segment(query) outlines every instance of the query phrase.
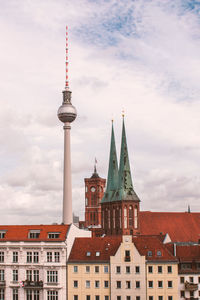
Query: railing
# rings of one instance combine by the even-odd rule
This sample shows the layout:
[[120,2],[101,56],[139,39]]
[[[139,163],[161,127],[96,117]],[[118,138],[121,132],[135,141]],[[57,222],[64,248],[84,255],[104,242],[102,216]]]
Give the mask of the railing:
[[22,286],[25,288],[43,288],[43,282],[42,280],[38,281],[32,281],[26,280],[22,282],[23,284]]
[[186,281],[185,284],[185,289],[189,291],[194,291],[198,290],[198,284],[193,283]]
[[130,262],[131,260],[130,256],[125,256],[124,260],[126,261],[124,262]]

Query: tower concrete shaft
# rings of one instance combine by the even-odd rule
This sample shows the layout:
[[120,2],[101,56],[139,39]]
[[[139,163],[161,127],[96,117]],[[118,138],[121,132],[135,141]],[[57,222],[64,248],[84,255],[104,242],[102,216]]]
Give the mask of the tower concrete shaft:
[[70,140],[70,133],[71,127],[69,122],[68,122],[63,125],[64,132],[64,158],[63,187],[63,223],[66,224],[70,224],[73,222],[72,209],[72,189],[71,170],[71,159]]

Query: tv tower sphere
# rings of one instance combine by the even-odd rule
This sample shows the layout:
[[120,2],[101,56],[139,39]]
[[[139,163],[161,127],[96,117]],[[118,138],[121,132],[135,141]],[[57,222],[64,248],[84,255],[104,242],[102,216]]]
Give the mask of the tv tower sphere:
[[73,122],[76,118],[77,117],[77,113],[76,109],[71,103],[71,91],[67,90],[64,90],[63,93],[63,102],[61,106],[59,107],[58,112],[57,114],[60,121],[64,123],[69,123]]

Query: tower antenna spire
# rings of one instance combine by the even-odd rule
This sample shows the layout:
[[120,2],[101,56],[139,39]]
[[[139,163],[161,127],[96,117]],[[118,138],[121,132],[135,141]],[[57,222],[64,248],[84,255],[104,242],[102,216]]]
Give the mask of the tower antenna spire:
[[66,73],[65,88],[65,90],[69,90],[68,70],[69,61],[68,60],[68,26],[66,26],[66,58],[65,62],[66,70],[65,68]]

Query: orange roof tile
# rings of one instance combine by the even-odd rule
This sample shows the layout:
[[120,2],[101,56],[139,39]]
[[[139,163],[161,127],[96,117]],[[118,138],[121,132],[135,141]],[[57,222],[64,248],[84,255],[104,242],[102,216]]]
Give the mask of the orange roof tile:
[[[121,237],[117,236],[112,236],[114,237],[104,237],[82,238],[76,238],[73,245],[69,258],[69,262],[91,262],[95,261],[96,262],[109,261],[110,257],[111,256],[115,255],[116,252],[120,245],[122,240]],[[97,252],[101,252],[99,256],[96,255]],[[90,252],[90,256],[87,256],[87,252]]]
[[[165,244],[162,243],[162,239],[160,236],[150,235],[142,235],[138,236],[133,236],[133,241],[136,247],[140,254],[145,256],[147,260],[152,261],[160,261],[158,262],[165,261],[177,261],[177,260],[167,248]],[[151,257],[149,254],[148,256],[149,250],[151,253]],[[161,252],[159,256],[158,251]]]
[[[6,231],[5,238],[0,239],[0,242],[9,241],[60,241],[65,241],[66,239],[67,233],[69,229],[70,225],[0,225],[0,231],[5,230]],[[40,230],[40,233],[39,238],[30,238],[28,237],[30,229],[31,230]],[[60,233],[59,238],[49,239],[48,238],[48,233],[51,232],[55,232]]]
[[160,233],[164,234],[168,233],[170,237],[173,242],[185,242],[189,241],[196,242],[200,239],[200,213],[175,212],[156,212],[144,211],[140,213],[140,231],[142,235],[155,235]]

